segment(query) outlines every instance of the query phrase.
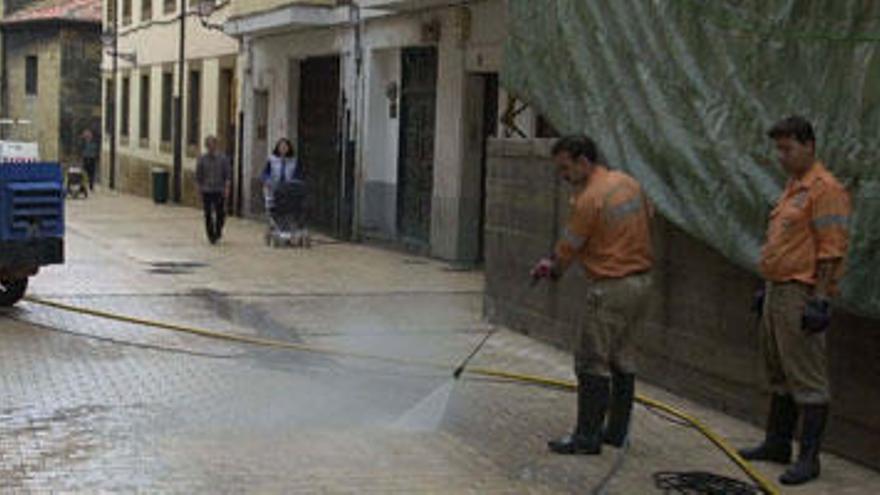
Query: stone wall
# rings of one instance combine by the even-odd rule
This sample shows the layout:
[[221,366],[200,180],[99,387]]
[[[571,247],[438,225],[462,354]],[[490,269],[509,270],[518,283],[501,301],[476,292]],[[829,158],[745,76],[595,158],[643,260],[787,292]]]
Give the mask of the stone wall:
[[[152,197],[152,184],[151,169],[158,168],[168,171],[170,180],[171,166],[166,163],[156,162],[120,152],[117,156],[117,189],[122,192],[144,197]],[[190,169],[183,169],[181,204],[187,206],[198,206],[200,202],[195,185],[195,171]],[[103,154],[104,163],[110,164],[108,153]],[[171,200],[172,187],[169,183],[169,203]],[[106,177],[108,172],[104,171]]]
[[100,144],[101,118],[101,84],[100,71],[101,53],[100,24],[79,24],[65,27],[60,31],[61,53],[60,121],[59,136],[61,161],[79,160],[81,156],[81,134],[86,129],[90,129],[94,134],[96,139]]
[[[80,134],[87,128],[98,134],[100,130],[100,61],[101,57],[100,24],[63,25],[49,24],[24,24],[6,28],[7,82],[5,98],[8,109],[3,110],[9,117],[31,121],[26,125],[16,125],[4,130],[6,137],[15,140],[38,142],[42,160],[70,163],[80,161]],[[37,57],[37,93],[32,95],[26,94],[26,59],[31,56]]]
[[[750,312],[751,294],[761,282],[754,275],[729,263],[719,254],[672,225],[659,218],[655,239],[658,256],[655,291],[648,324],[641,341],[641,378],[750,421],[763,424],[767,399],[757,341],[756,320]],[[528,270],[535,259],[549,252],[567,211],[566,188],[555,181],[546,141],[495,141],[490,144],[486,231],[486,309],[489,319],[567,349],[574,319],[583,304],[584,277],[576,269],[559,282],[528,289]],[[880,394],[880,321],[864,319],[838,312],[829,335],[831,372],[834,389],[833,416],[828,435],[828,448],[838,453],[880,468]]]
[[[38,142],[41,159],[49,161],[57,161],[60,157],[59,142],[60,112],[60,86],[61,76],[59,32],[58,27],[42,26],[38,29],[29,29],[16,26],[5,29],[6,59],[6,83],[4,99],[7,107],[4,111],[6,117],[30,122],[30,124],[21,124],[2,129],[5,138],[12,140]],[[26,59],[31,56],[37,56],[37,94],[26,94]]]

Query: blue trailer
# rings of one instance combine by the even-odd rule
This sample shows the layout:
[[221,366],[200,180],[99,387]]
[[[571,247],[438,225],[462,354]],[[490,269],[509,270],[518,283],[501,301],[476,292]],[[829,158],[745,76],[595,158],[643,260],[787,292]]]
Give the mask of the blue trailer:
[[59,163],[0,163],[0,306],[12,306],[25,295],[29,278],[37,273],[41,266],[64,263],[64,213],[63,174]]

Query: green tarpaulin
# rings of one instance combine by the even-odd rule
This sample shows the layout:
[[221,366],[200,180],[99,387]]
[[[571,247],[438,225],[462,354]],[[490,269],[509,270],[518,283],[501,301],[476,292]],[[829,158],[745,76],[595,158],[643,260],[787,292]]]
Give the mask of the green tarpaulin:
[[838,0],[509,0],[510,29],[503,74],[505,87],[534,106],[562,132],[584,132],[596,138],[610,164],[630,172],[642,182],[664,216],[742,266],[755,271],[769,211],[785,180],[765,131],[778,119],[795,113],[808,117],[817,129],[819,155],[852,192],[854,211],[851,223],[851,241],[842,299],[845,308],[865,316],[880,317],[880,56],[880,2]]

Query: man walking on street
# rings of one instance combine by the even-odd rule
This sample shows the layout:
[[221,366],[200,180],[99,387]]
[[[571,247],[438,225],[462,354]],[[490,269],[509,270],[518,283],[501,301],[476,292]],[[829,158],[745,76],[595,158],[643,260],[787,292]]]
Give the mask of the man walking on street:
[[558,175],[573,187],[570,216],[562,239],[558,241],[553,255],[538,262],[531,273],[534,278],[558,279],[573,262],[581,263],[590,282],[589,292],[583,296],[587,313],[579,323],[574,346],[575,368],[578,383],[577,422],[573,434],[548,443],[550,450],[560,454],[600,454],[603,443],[618,447],[623,445],[628,434],[635,387],[635,340],[642,325],[649,295],[653,257],[650,229],[652,209],[639,184],[625,173],[609,170],[600,159],[596,144],[587,136],[572,136],[559,139],[552,151]]
[[81,157],[84,169],[88,177],[89,186],[89,190],[93,192],[96,178],[98,158],[100,150],[99,143],[95,140],[94,135],[91,130],[87,129],[82,134],[81,153]]
[[231,165],[228,158],[217,150],[217,139],[213,136],[209,136],[204,140],[207,152],[198,158],[196,172],[196,180],[198,189],[202,197],[205,217],[207,238],[214,245],[222,236],[222,232],[225,221],[225,204],[231,192]]
[[779,479],[785,485],[804,484],[820,475],[819,451],[828,416],[830,400],[825,331],[830,323],[829,298],[835,290],[848,244],[848,219],[851,207],[847,191],[816,157],[814,132],[811,124],[803,117],[790,117],[774,125],[767,135],[775,141],[780,163],[789,177],[786,187],[770,215],[766,241],[761,255],[761,270],[766,282],[763,301],[758,306],[762,311],[760,330],[761,347],[772,393],[772,398],[764,442],[757,447],[739,452],[747,460],[763,460],[787,464],[791,462],[793,437],[800,412],[802,416],[800,453],[797,460]]

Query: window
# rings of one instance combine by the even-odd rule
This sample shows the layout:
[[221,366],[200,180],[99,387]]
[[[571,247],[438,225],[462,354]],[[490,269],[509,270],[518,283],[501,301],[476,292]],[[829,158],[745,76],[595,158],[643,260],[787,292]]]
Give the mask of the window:
[[27,56],[25,63],[25,90],[27,95],[37,95],[38,89],[38,56]]
[[142,0],[141,9],[141,22],[152,20],[152,0]]
[[116,94],[115,85],[113,79],[107,79],[105,85],[105,134],[109,136],[113,134],[113,128],[115,121],[115,102]]
[[129,25],[132,20],[132,0],[122,0],[122,25]]
[[150,76],[146,74],[141,76],[140,91],[139,122],[140,126],[139,138],[143,140],[148,140],[150,135]]
[[164,0],[164,13],[166,14],[170,14],[174,12],[175,12],[177,5],[177,0]]
[[162,74],[162,89],[161,140],[164,142],[171,142],[173,131],[173,114],[174,110],[173,95],[174,78],[173,73],[167,72]]
[[122,79],[121,92],[121,123],[120,134],[125,137],[129,136],[130,112],[130,81],[129,77],[125,77]]
[[201,79],[199,71],[191,71],[189,75],[188,127],[188,138],[187,142],[189,145],[198,146],[200,138],[200,124],[201,100],[200,87]]

